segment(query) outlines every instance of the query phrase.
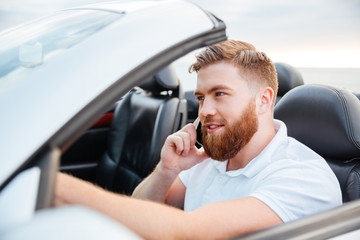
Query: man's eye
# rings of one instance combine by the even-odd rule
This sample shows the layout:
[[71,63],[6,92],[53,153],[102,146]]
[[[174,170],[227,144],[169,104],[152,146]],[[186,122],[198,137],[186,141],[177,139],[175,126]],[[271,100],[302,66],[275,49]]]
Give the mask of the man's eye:
[[199,101],[203,101],[204,99],[204,97],[202,96],[198,96],[197,99]]
[[220,92],[216,92],[216,96],[224,96],[225,94],[226,93]]

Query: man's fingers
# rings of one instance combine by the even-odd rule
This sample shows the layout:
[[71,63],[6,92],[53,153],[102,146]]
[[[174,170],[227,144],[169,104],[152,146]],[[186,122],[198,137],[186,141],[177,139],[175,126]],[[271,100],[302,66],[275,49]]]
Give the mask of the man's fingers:
[[195,146],[196,138],[196,132],[194,124],[188,124],[179,131],[167,137],[166,144],[168,146],[168,150],[171,147],[176,154],[181,156],[184,157],[188,156],[191,149]]
[[184,149],[184,143],[182,137],[181,137],[178,135],[173,134],[168,137],[169,144],[173,146],[175,148],[175,152],[179,155],[181,155]]
[[175,148],[176,153],[183,156],[187,156],[192,146],[194,146],[196,141],[196,132],[194,124],[188,124],[185,126],[179,131],[175,133],[170,136],[169,140],[172,141],[175,146],[176,150]]
[[196,133],[195,124],[191,123],[189,124],[187,124],[182,130],[182,131],[186,131],[189,134],[190,138],[190,146],[194,146],[196,141]]
[[190,138],[191,138],[190,134],[187,132],[180,132],[179,131],[178,136],[182,138],[183,142],[183,150],[181,155],[183,156],[187,156],[190,150],[191,146],[191,142]]

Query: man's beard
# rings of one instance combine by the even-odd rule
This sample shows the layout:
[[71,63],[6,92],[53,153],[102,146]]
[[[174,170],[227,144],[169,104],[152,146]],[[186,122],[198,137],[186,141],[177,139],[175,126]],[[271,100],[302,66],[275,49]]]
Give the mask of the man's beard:
[[[233,158],[251,139],[258,129],[258,120],[257,116],[255,112],[255,104],[253,100],[243,112],[239,119],[234,122],[233,124],[229,125],[225,119],[215,120],[214,118],[210,117],[205,118],[204,122],[202,125],[202,135],[203,145],[204,149],[208,156],[215,160],[224,161]],[[208,134],[207,129],[205,125],[210,122],[216,122],[224,125],[224,129],[223,133],[219,134]]]

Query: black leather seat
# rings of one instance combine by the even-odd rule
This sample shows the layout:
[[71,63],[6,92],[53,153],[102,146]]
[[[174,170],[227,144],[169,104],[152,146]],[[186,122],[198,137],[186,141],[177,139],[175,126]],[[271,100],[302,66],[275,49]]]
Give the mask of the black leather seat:
[[304,85],[304,82],[301,73],[294,67],[288,64],[279,62],[275,62],[277,63],[274,63],[277,73],[279,88],[278,87],[278,92],[276,100],[276,103],[289,91],[294,88],[298,86]]
[[343,196],[343,201],[346,202],[360,198],[360,101],[356,98],[354,94],[344,90],[339,90],[331,87],[319,85],[305,85],[296,88],[287,93],[279,102],[275,107],[275,118],[284,121],[288,129],[288,135],[293,137],[309,147],[325,158],[339,180]]
[[96,183],[105,188],[112,191],[127,194],[131,194],[135,187],[154,169],[160,158],[160,151],[167,136],[181,128],[186,123],[187,117],[187,109],[186,102],[183,91],[173,69],[167,67],[142,84],[140,88],[129,93],[118,105],[115,110],[108,137],[108,144],[107,149],[98,166],[96,177]]

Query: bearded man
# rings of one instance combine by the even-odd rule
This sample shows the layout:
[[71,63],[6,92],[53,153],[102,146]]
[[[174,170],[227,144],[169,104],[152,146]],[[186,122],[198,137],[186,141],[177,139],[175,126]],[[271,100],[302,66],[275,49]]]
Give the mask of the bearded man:
[[135,190],[131,198],[111,193],[89,184],[63,174],[58,174],[56,193],[56,205],[72,203],[85,205],[105,213],[131,229],[146,239],[201,238],[229,238],[269,226],[290,221],[335,207],[341,204],[341,191],[337,179],[323,158],[293,138],[288,137],[285,124],[272,118],[278,85],[274,64],[264,53],[258,51],[250,44],[239,41],[228,40],[207,48],[197,55],[197,61],[190,66],[190,71],[196,71],[198,76],[195,94],[199,102],[199,120],[202,124],[202,133],[203,149],[196,148],[196,130],[194,124],[188,124],[181,130],[169,136],[162,149],[160,161],[156,168]]

